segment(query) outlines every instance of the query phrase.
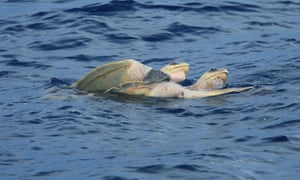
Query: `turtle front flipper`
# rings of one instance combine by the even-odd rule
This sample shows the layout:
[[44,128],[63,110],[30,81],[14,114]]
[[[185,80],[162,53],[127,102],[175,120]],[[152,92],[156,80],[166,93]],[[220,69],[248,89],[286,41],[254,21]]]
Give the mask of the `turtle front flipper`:
[[236,92],[240,92],[249,90],[255,88],[255,86],[248,86],[250,87],[233,88],[220,89],[214,90],[204,90],[200,91],[186,90],[184,93],[184,98],[200,98],[205,97],[216,96],[231,93]]

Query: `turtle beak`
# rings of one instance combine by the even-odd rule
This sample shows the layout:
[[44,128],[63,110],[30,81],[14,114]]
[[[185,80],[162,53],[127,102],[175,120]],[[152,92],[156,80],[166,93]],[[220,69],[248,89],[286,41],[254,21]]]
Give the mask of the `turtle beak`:
[[218,68],[220,69],[212,69],[208,72],[211,73],[211,78],[214,77],[214,78],[217,77],[223,80],[227,80],[228,76],[229,73],[227,69],[223,68]]

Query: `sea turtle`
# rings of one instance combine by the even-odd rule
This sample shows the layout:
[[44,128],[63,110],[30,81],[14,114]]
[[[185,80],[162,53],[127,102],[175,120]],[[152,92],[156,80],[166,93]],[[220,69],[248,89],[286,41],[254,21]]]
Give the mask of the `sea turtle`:
[[173,80],[171,81],[179,82],[185,80],[185,79],[189,72],[189,65],[186,63],[176,63],[170,64],[164,67],[159,71],[152,68],[132,59],[124,60],[107,64],[95,68],[89,72],[82,78],[73,84],[72,86],[80,90],[89,92],[96,91],[104,91],[113,87],[117,87],[121,84],[131,82],[139,82],[150,83],[166,81]]
[[228,70],[223,68],[217,69],[212,69],[202,75],[196,83],[191,86],[184,87],[177,83],[185,79],[189,70],[187,63],[169,65],[161,69],[161,71],[157,71],[134,60],[124,60],[117,62],[108,64],[94,69],[74,84],[74,87],[88,92],[99,91],[103,91],[106,93],[121,93],[131,95],[142,95],[152,97],[167,97],[190,98],[196,98],[219,95],[234,92],[239,92],[251,89],[254,87],[232,88],[220,89],[226,86],[228,75]]
[[166,97],[189,98],[199,98],[204,97],[215,96],[235,92],[239,92],[248,90],[253,88],[253,86],[237,88],[229,88],[221,89],[225,87],[228,76],[228,70],[222,68],[219,69],[213,69],[203,74],[196,83],[191,86],[184,87],[179,84],[173,81],[165,81],[154,83],[146,83],[139,81],[123,83],[116,87],[110,88],[105,92],[115,93],[119,93],[131,95],[141,95],[151,97]]

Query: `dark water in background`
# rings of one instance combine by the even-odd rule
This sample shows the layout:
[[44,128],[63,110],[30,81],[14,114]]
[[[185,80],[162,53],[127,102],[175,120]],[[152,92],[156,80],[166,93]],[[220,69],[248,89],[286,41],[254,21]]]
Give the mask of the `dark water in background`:
[[[58,0],[54,1],[20,0],[1,0],[0,5],[0,169],[0,179],[212,179],[298,179],[300,175],[300,70],[300,1],[267,0],[245,1],[210,1],[138,0],[134,1]],[[205,71],[213,67],[226,67],[230,70],[229,86],[260,85],[257,89],[246,92],[193,100],[165,99],[165,100],[129,97],[92,97],[63,87],[77,80],[93,67],[125,58],[133,58],[158,69],[169,62],[184,61],[191,65],[190,81],[195,80]]]

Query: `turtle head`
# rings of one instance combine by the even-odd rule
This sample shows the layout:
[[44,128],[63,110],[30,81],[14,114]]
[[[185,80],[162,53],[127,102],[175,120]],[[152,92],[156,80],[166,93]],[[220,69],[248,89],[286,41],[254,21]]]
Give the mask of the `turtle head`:
[[190,87],[190,89],[195,90],[201,90],[205,89],[209,90],[216,89],[220,89],[226,86],[226,84],[228,76],[228,70],[224,68],[217,68],[219,69],[214,68],[204,73],[195,84]]
[[180,82],[184,80],[185,80],[188,75],[189,71],[189,64],[185,63],[172,63],[165,66],[161,69],[161,71],[169,75],[172,81],[176,82]]

